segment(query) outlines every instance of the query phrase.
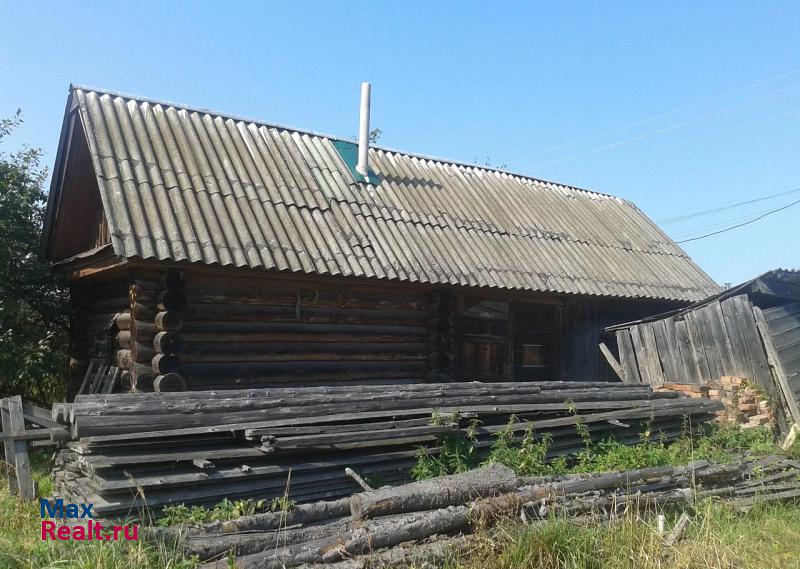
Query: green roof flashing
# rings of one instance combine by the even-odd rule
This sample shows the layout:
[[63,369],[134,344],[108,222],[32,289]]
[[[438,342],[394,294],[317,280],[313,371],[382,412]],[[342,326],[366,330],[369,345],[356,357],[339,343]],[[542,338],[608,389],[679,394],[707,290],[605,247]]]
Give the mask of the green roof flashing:
[[376,185],[380,184],[380,178],[372,169],[368,169],[368,176],[363,175],[357,171],[356,167],[358,159],[358,145],[352,142],[337,140],[331,142],[347,166],[351,174],[356,181]]

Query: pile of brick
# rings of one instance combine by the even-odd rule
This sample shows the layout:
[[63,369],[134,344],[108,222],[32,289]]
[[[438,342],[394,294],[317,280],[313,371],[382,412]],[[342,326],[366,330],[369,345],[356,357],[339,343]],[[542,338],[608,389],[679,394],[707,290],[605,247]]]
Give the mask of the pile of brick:
[[752,428],[772,424],[774,419],[770,401],[757,389],[752,386],[743,378],[731,376],[723,376],[719,380],[698,384],[666,383],[656,390],[665,391],[676,391],[693,398],[706,398],[721,401],[726,408],[718,414],[717,422],[723,422],[737,424],[744,428]]

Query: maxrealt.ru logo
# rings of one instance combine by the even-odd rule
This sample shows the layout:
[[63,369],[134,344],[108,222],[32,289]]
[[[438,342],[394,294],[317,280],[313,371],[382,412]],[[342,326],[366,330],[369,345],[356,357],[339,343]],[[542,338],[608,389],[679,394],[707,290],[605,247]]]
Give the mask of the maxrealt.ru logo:
[[[130,541],[138,540],[138,525],[114,525],[107,528],[95,520],[92,511],[93,503],[65,503],[61,498],[51,501],[44,499],[40,499],[40,515],[42,519],[41,534],[41,540],[72,541],[116,541],[124,539]],[[57,524],[54,520],[61,520],[61,525]]]

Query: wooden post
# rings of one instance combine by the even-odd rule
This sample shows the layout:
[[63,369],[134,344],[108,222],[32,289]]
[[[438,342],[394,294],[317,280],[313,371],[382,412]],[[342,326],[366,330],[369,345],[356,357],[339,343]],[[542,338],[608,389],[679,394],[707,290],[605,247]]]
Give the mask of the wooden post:
[[[12,495],[17,494],[24,500],[34,499],[34,490],[27,450],[27,443],[23,440],[7,439],[4,443],[6,460],[10,467],[8,474],[10,491]],[[13,396],[0,401],[0,414],[2,418],[3,435],[16,435],[24,432],[24,420],[21,396]]]

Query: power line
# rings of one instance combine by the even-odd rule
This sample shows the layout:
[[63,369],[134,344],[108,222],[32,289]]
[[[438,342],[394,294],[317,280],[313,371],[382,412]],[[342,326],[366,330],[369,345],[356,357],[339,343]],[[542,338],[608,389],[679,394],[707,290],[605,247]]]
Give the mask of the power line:
[[[747,123],[696,137],[686,139],[674,144],[638,153],[632,156],[603,162],[592,166],[578,169],[569,170],[561,174],[562,177],[591,171],[617,164],[626,163],[630,162],[631,160],[677,148],[688,144],[716,137],[727,133],[762,124],[782,117],[794,115],[800,113],[800,109],[779,113],[760,120]],[[787,158],[788,154],[780,160]],[[764,171],[768,171],[773,165]]]
[[532,164],[526,164],[524,168],[534,168],[540,166],[562,162],[612,149],[644,139],[676,130],[689,125],[709,120],[727,113],[755,106],[763,102],[779,96],[796,93],[800,90],[795,85],[789,88],[774,91],[764,96],[734,105],[729,106],[717,111],[709,113],[644,133],[625,139],[576,153]]
[[748,200],[711,209],[657,221],[660,224],[669,224],[694,218],[709,214],[716,213],[730,209],[763,201],[794,193],[800,192],[800,188]]
[[795,69],[785,73],[747,85],[738,89],[705,99],[668,111],[664,112],[621,126],[617,127],[568,143],[562,144],[529,154],[524,154],[507,161],[507,163],[513,163],[523,159],[531,158],[565,148],[567,148],[611,134],[654,121],[664,117],[697,107],[744,92],[759,86],[771,83],[797,73],[800,72],[800,69]]
[[[787,209],[795,205],[800,204],[800,199],[775,209],[768,211],[757,217],[742,223],[737,224],[723,229],[693,238],[676,241],[677,244],[695,241],[716,235],[738,228],[745,226],[760,220],[770,215]],[[799,188],[793,191],[800,190]]]
[[772,210],[761,210],[745,214],[731,217],[715,222],[698,226],[678,232],[672,236],[676,240],[697,236],[709,231],[715,230],[721,228],[725,228],[743,221],[748,221],[754,219],[763,213],[767,213]]

